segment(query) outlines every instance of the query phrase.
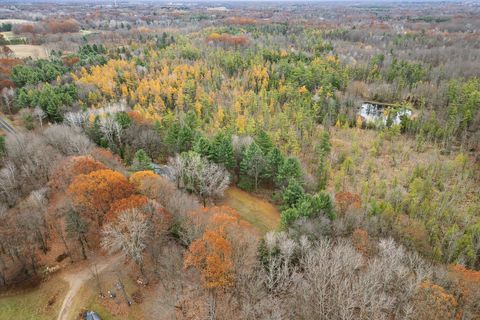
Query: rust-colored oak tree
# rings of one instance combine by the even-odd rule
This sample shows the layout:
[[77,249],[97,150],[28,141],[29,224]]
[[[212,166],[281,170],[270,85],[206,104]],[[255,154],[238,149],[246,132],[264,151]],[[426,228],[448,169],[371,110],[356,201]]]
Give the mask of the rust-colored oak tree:
[[67,192],[71,197],[73,205],[79,212],[90,220],[95,221],[98,225],[102,225],[104,216],[108,211],[114,201],[130,196],[133,192],[133,187],[121,173],[111,170],[106,169],[92,172],[88,174],[82,174],[75,177],[68,188]]

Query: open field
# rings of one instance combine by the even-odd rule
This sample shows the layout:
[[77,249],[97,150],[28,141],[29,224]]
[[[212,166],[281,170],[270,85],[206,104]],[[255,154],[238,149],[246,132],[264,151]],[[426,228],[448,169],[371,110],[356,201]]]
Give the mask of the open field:
[[31,21],[22,19],[0,19],[0,24],[5,24],[9,23],[14,24],[29,24],[36,23],[35,21]]
[[38,287],[28,292],[26,292],[4,296],[0,296],[0,320],[10,320],[14,319],[31,320],[50,320],[55,319],[61,305],[64,295],[68,288],[67,283],[57,277],[44,283],[43,283]]
[[48,55],[46,50],[45,47],[38,45],[9,45],[8,47],[13,51],[15,56],[18,58],[26,58],[30,57],[34,59],[43,59],[48,58]]
[[233,187],[226,190],[225,197],[221,203],[231,207],[238,211],[241,216],[264,234],[268,231],[277,229],[280,221],[280,213],[274,205],[263,199],[254,196],[236,187]]
[[4,39],[8,41],[20,39],[25,39],[27,38],[16,35],[11,31],[7,31],[9,32],[2,32],[0,33],[4,38]]

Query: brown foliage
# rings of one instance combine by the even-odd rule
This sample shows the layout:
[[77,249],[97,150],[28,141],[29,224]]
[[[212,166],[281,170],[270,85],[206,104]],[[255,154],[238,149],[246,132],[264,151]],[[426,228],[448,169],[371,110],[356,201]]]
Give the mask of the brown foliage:
[[0,91],[4,88],[6,88],[15,87],[14,83],[10,79],[11,72],[13,67],[19,64],[21,64],[21,60],[13,58],[0,58]]
[[88,174],[82,174],[75,177],[67,190],[72,199],[74,207],[90,219],[101,225],[103,221],[103,217],[110,208],[114,201],[130,196],[133,192],[133,187],[121,173],[107,169],[95,171]]
[[225,34],[211,33],[207,38],[207,42],[222,43],[228,45],[237,46],[241,46],[246,45],[248,41],[247,37],[242,35],[236,36]]
[[30,24],[20,24],[14,26],[13,31],[15,34],[30,33],[34,33],[35,29],[34,25]]
[[149,194],[152,193],[148,190],[153,187],[153,184],[156,179],[160,178],[162,178],[153,172],[154,171],[147,170],[143,171],[140,171],[136,172],[130,176],[129,180],[131,184],[135,187],[137,191],[143,194],[147,194],[151,198],[153,198],[153,194],[151,197]]
[[185,268],[193,267],[200,271],[203,283],[206,288],[210,289],[227,287],[233,285],[233,271],[232,248],[231,244],[220,232],[207,230],[200,239],[195,240],[190,246],[185,256],[184,264]]
[[445,319],[446,320],[453,319],[455,314],[455,310],[458,304],[455,298],[442,287],[427,280],[421,283],[418,289],[415,299],[415,308],[416,310],[415,319],[422,320],[436,319],[439,320]]
[[241,25],[251,25],[258,24],[258,22],[256,19],[247,17],[233,17],[226,19],[226,23],[230,24]]
[[127,113],[130,119],[132,119],[133,122],[140,125],[149,124],[152,122],[152,121],[144,117],[140,112],[136,111],[128,111],[128,113]]
[[139,208],[145,206],[148,202],[148,198],[142,195],[132,195],[126,198],[117,200],[113,202],[108,212],[105,217],[105,222],[110,222],[116,219],[117,215],[121,212],[130,209]]
[[340,192],[336,194],[335,195],[335,199],[336,205],[339,210],[344,215],[346,211],[350,209],[356,209],[361,208],[361,204],[362,204],[360,196],[357,194],[352,193],[348,192]]
[[368,254],[369,248],[369,237],[368,232],[362,229],[355,229],[355,230],[352,235],[352,242],[355,248],[363,254]]
[[65,57],[61,59],[66,66],[71,67],[76,63],[80,61],[80,58],[75,56],[71,57]]
[[81,174],[88,174],[94,171],[106,169],[108,168],[100,162],[95,160],[90,156],[71,156],[64,159],[59,163],[55,169],[52,177],[48,185],[53,189],[59,190],[60,189],[65,189],[71,182],[74,177]]
[[44,26],[46,31],[49,33],[63,33],[78,32],[80,29],[78,22],[73,19],[62,20],[58,19],[51,19],[53,20],[48,20],[44,22]]
[[424,225],[419,221],[404,214],[399,214],[393,226],[394,230],[400,235],[401,235],[403,243],[408,247],[414,249],[427,256],[432,253],[432,248],[429,242],[429,235]]
[[189,214],[190,222],[188,223],[192,230],[189,230],[194,237],[205,230],[213,230],[226,236],[230,239],[240,238],[239,236],[241,233],[246,234],[250,234],[252,229],[250,224],[241,218],[238,212],[227,206],[216,206],[212,207],[203,207]]
[[4,88],[10,88],[15,87],[14,83],[10,80],[0,80],[0,91]]
[[108,167],[121,172],[123,173],[124,169],[121,158],[117,155],[113,154],[110,150],[102,148],[94,148],[91,152],[91,156],[95,159],[103,163]]
[[461,265],[449,265],[449,277],[455,285],[453,289],[458,299],[460,309],[457,315],[459,319],[464,315],[470,319],[480,319],[480,309],[478,306],[478,301],[480,301],[480,271],[470,270]]

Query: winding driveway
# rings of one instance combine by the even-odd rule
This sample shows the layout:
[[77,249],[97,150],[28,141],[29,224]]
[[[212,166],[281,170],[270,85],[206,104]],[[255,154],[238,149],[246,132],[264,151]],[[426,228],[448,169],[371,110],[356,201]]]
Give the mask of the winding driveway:
[[[92,269],[90,268],[91,264],[82,269],[74,272],[75,271],[68,272],[62,275],[63,279],[68,282],[69,286],[69,290],[65,296],[57,318],[57,320],[67,320],[75,297],[79,289],[89,280],[93,277]],[[96,263],[96,272],[100,273],[105,270],[109,266],[117,264],[120,260],[121,256],[112,256],[114,257],[109,257]]]

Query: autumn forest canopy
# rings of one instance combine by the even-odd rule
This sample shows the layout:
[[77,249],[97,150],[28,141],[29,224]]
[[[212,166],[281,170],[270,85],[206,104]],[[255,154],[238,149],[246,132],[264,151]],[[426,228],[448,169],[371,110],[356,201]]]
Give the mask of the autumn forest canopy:
[[[478,319],[480,315],[480,6],[469,2],[361,4],[253,3],[214,5],[108,4],[24,4],[0,6],[0,288],[0,309],[10,310],[5,319],[23,312],[39,319],[76,319],[91,309],[107,319],[319,319]],[[24,293],[56,288],[38,308],[18,307]],[[85,278],[71,305],[61,300],[73,292],[54,284],[74,278]]]

